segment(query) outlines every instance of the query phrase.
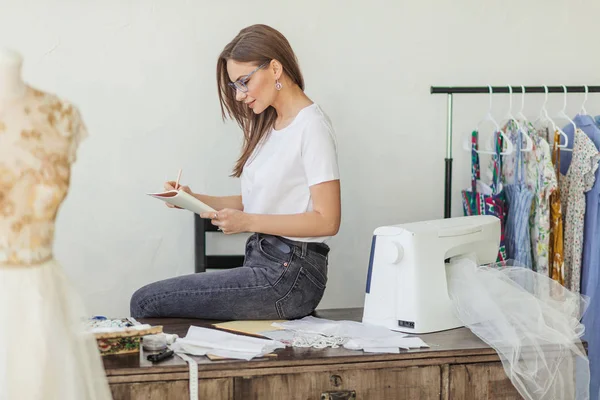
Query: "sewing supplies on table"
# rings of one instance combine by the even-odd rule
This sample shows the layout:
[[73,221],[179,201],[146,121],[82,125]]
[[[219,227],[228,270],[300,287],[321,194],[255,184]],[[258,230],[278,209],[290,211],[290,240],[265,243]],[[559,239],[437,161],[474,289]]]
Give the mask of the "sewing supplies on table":
[[175,354],[173,350],[164,349],[162,352],[148,355],[146,359],[154,363],[162,361],[172,357]]
[[249,360],[266,355],[279,348],[286,348],[283,344],[273,340],[242,335],[235,334],[214,329],[194,326],[190,326],[186,335],[184,338],[179,338],[169,347],[177,353],[184,353],[192,355],[205,355],[209,354],[229,358]]
[[178,337],[178,335],[174,334],[158,333],[160,334],[147,335],[143,336],[142,341],[142,345],[145,350],[152,351],[158,351],[166,349],[168,345],[170,345],[174,343]]
[[141,338],[144,336],[158,334],[162,333],[162,326],[152,326],[148,324],[142,324],[133,318],[110,319],[103,316],[94,316],[85,321],[86,329],[95,336],[100,353],[103,356],[118,354],[126,354],[140,352]]
[[329,347],[336,348],[341,346],[347,349],[376,353],[399,353],[401,349],[429,347],[424,341],[417,337],[410,337],[406,334],[396,332],[382,326],[344,320],[338,321],[307,316],[300,319],[273,323],[273,326],[282,330],[262,332],[264,336],[283,342],[292,347],[305,347],[322,348]]

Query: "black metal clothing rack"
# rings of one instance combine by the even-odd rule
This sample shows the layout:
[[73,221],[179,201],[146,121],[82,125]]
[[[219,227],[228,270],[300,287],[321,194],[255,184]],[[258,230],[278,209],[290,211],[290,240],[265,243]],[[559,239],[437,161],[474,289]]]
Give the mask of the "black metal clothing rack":
[[[452,163],[452,148],[453,94],[490,94],[490,86],[448,87],[431,86],[431,94],[447,94],[447,116],[446,139],[445,176],[444,203],[444,218],[450,218],[451,211]],[[565,87],[567,93],[600,93],[600,86],[506,86],[493,86],[491,89],[491,94],[504,93],[523,93],[523,87],[526,94],[529,93],[565,93]]]

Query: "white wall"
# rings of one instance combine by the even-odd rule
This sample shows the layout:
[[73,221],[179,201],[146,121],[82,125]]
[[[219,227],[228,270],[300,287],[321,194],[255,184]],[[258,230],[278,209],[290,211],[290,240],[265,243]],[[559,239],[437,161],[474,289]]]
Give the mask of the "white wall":
[[[239,181],[227,176],[238,154],[241,135],[234,123],[221,123],[215,83],[215,62],[220,50],[242,27],[258,22],[272,25],[286,35],[298,55],[307,84],[307,94],[328,112],[337,130],[342,181],[343,221],[339,235],[331,241],[330,283],[320,308],[362,306],[371,235],[376,226],[442,217],[446,110],[445,95],[429,95],[429,85],[600,84],[600,52],[598,48],[598,19],[600,3],[594,0],[480,1],[351,1],[311,0],[292,3],[280,1],[150,1],[0,0],[0,46],[14,47],[25,55],[24,78],[34,86],[67,97],[80,107],[91,135],[82,145],[73,173],[72,188],[57,220],[56,255],[84,295],[90,312],[114,316],[127,315],[130,295],[139,285],[193,271],[193,219],[189,213],[171,210],[145,196],[183,168],[183,181],[197,191],[219,195],[239,193]],[[461,215],[459,190],[468,184],[469,155],[461,149],[459,138],[470,130],[487,110],[487,95],[455,96],[454,184],[453,215]],[[527,95],[526,114],[537,115],[543,95]],[[498,95],[494,104],[497,117],[504,115],[507,95]],[[578,110],[582,95],[571,95],[568,108],[571,115]],[[600,113],[600,95],[591,95],[588,109]],[[549,106],[552,113],[562,104],[560,95],[552,95]]]

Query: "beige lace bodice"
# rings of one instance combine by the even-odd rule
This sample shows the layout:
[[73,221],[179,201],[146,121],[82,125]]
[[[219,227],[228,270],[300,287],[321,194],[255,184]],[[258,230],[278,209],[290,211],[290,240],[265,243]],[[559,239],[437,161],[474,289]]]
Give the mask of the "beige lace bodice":
[[79,142],[88,134],[78,111],[73,105],[51,94],[28,87],[26,93],[22,98],[0,103],[0,265],[23,265],[36,264],[51,259],[55,219],[60,205],[66,196],[69,188],[71,164],[74,160]]

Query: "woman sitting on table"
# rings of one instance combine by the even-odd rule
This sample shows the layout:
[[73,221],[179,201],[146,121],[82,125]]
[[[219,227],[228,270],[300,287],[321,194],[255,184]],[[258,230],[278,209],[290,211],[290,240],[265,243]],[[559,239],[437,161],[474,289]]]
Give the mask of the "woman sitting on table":
[[[217,80],[223,117],[234,117],[244,132],[244,145],[232,175],[241,178],[241,195],[218,197],[195,193],[187,186],[179,187],[218,211],[200,215],[207,218],[225,234],[253,232],[247,241],[243,266],[227,270],[191,274],[152,283],[137,290],[132,297],[130,307],[131,316],[138,318],[151,317],[182,317],[227,320],[258,319],[291,319],[304,317],[312,312],[320,302],[326,286],[329,246],[323,242],[338,232],[341,218],[340,184],[334,130],[325,112],[304,93],[304,82],[294,53],[285,37],[273,28],[263,25],[255,25],[243,29],[222,51],[217,64]],[[176,182],[166,182],[165,190],[173,190]]]

